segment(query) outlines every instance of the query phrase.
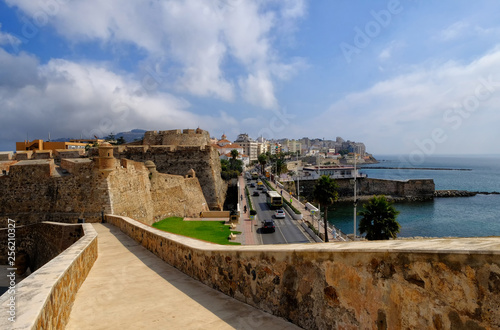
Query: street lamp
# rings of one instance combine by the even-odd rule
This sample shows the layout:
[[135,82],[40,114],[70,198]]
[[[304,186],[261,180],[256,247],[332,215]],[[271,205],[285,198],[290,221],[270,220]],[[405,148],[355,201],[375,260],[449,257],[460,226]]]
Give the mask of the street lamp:
[[354,234],[353,238],[355,241],[357,234],[357,201],[358,203],[357,196],[357,184],[356,178],[357,180],[356,163],[357,156],[356,153],[356,148],[355,146],[354,155],[354,201]]

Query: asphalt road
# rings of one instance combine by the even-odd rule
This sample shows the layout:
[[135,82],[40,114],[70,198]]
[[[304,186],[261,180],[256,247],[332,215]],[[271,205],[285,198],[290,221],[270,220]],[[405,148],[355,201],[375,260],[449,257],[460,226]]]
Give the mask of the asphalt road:
[[[252,201],[252,205],[257,212],[257,217],[259,222],[259,226],[257,232],[259,243],[264,244],[278,244],[301,243],[309,243],[311,242],[306,233],[299,229],[299,225],[296,220],[293,220],[285,210],[285,219],[276,219],[274,216],[275,210],[271,210],[266,203],[266,195],[260,191],[260,196],[252,196],[253,192],[258,189],[248,186]],[[264,220],[268,220],[270,219],[274,220],[276,229],[274,233],[266,232],[261,232],[260,223]]]

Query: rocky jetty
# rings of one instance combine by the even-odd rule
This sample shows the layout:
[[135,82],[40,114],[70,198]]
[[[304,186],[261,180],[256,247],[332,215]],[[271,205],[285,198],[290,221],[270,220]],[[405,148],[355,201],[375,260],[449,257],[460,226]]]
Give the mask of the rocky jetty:
[[500,194],[500,192],[495,192],[497,191],[491,192],[470,191],[462,190],[436,190],[434,194],[434,197],[469,197],[474,196],[480,194],[488,195],[493,194]]

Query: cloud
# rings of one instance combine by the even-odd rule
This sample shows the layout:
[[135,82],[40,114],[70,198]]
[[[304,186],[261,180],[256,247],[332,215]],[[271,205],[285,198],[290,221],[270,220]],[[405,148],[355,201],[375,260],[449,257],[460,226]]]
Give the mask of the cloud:
[[[8,33],[7,33],[0,31],[0,45],[10,45],[14,47],[20,44],[21,44],[21,40],[20,40],[16,37]],[[2,26],[0,22],[0,30]]]
[[[46,2],[35,2],[27,0],[6,0],[8,5],[18,7],[30,17],[41,13],[46,15],[46,23],[51,25],[70,42],[75,43],[90,41],[100,41],[103,45],[124,44],[132,44],[145,51],[149,60],[153,63],[166,59],[166,70],[171,84],[176,90],[201,97],[214,97],[228,102],[233,101],[237,94],[236,87],[244,88],[240,91],[246,100],[246,95],[252,94],[257,84],[264,89],[266,102],[256,102],[265,106],[275,106],[274,83],[283,77],[274,74],[273,66],[295,66],[296,62],[288,63],[283,62],[271,42],[278,30],[293,32],[294,22],[306,13],[306,0],[267,1],[217,0],[201,0],[152,2],[147,0],[126,2],[116,0],[56,2],[48,10]],[[239,76],[233,78],[228,73],[229,68],[234,73],[234,65],[238,66]],[[236,84],[242,78],[248,81],[244,84]]]
[[391,41],[387,47],[386,47],[380,52],[378,56],[379,60],[384,61],[389,60],[392,56],[394,52],[395,51],[403,47],[403,43],[395,41]]
[[[407,74],[403,74],[377,83],[365,90],[348,94],[334,104],[314,122],[325,125],[317,131],[330,135],[331,126],[335,124],[339,131],[336,135],[350,136],[365,142],[371,150],[376,150],[380,153],[395,153],[410,152],[418,147],[416,142],[432,138],[433,131],[440,130],[450,137],[447,141],[439,144],[439,151],[443,153],[462,153],[466,150],[489,153],[493,152],[473,142],[494,132],[500,119],[498,109],[500,105],[500,75],[495,74],[500,66],[500,48],[496,48],[490,52],[469,63],[447,62],[440,65],[421,67]],[[458,133],[462,136],[467,136],[469,146],[450,138]],[[474,127],[482,127],[479,131]]]
[[466,33],[470,26],[470,24],[466,22],[462,21],[458,21],[449,26],[443,30],[442,30],[438,36],[438,38],[444,41],[450,41],[458,38],[464,34],[465,33]]
[[243,98],[248,102],[253,105],[262,107],[268,109],[276,109],[278,106],[278,102],[274,95],[274,88],[269,76],[266,72],[262,71],[257,73],[257,75],[250,74],[246,79],[240,79],[239,84],[240,87],[243,91]]
[[14,141],[26,140],[26,133],[29,132],[29,139],[46,138],[49,131],[52,138],[65,137],[91,137],[95,135],[102,137],[112,132],[117,132],[135,128],[164,129],[201,126],[205,129],[213,129],[219,125],[235,125],[235,119],[224,112],[203,117],[190,111],[191,104],[184,99],[161,91],[152,93],[145,88],[143,82],[135,79],[130,75],[120,75],[113,72],[103,63],[77,63],[60,59],[54,59],[43,65],[39,64],[36,58],[24,54],[14,55],[7,53],[0,48],[0,71],[7,73],[10,66],[16,68],[15,74],[2,75],[0,82],[0,100],[2,129],[0,133],[0,141],[8,141],[11,146],[1,145],[2,149],[14,149]]

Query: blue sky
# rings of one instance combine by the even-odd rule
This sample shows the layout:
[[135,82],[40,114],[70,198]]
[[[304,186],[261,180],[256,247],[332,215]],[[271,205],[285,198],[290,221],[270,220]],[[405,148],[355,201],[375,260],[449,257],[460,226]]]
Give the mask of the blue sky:
[[500,3],[496,1],[452,1],[392,0],[388,1],[306,0],[234,0],[134,1],[0,0],[0,150],[14,150],[16,141],[39,138],[77,137],[102,136],[135,128],[154,130],[202,127],[218,138],[223,132],[231,139],[244,132],[255,138],[261,135],[267,138],[343,138],[366,143],[368,151],[376,154],[407,154],[416,156],[436,154],[498,154],[500,107]]

